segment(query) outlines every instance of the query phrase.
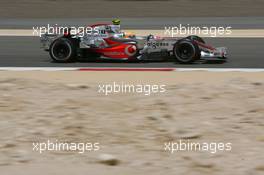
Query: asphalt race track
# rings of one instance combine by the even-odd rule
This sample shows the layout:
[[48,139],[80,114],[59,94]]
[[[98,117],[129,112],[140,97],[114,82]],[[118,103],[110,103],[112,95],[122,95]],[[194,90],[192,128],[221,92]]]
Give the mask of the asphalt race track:
[[[164,29],[164,26],[177,26],[178,24],[200,26],[221,26],[225,27],[230,26],[234,29],[264,29],[264,14],[263,7],[264,1],[258,0],[202,0],[198,1],[190,0],[122,0],[74,0],[2,0],[0,14],[0,29],[30,29],[50,24],[77,26],[89,24],[101,21],[110,21],[114,18],[121,18],[123,29]],[[164,62],[133,63],[121,62],[80,62],[64,64],[56,63],[51,61],[48,53],[40,49],[39,37],[5,36],[0,36],[0,67],[178,67],[209,68],[264,68],[264,38],[209,38],[205,40],[215,46],[226,46],[228,49],[229,58],[226,62],[221,64],[216,62],[198,62],[194,64],[188,65],[177,64],[172,61]]]
[[[48,53],[40,49],[40,44],[39,37],[11,36],[0,36],[0,67],[175,67],[210,68],[264,68],[264,52],[263,48],[264,44],[264,38],[207,38],[206,41],[214,46],[224,46],[228,48],[229,59],[225,63],[211,62],[199,62],[189,65],[184,65],[173,62],[175,61],[161,62],[135,63],[102,61],[92,62],[60,63],[55,63],[51,61]],[[196,26],[231,26],[235,29],[264,29],[264,17],[227,17],[229,18],[217,17],[203,18],[193,17],[189,18],[179,17],[177,18],[144,18],[140,19],[134,18],[121,18],[123,29],[164,29],[165,25],[174,26],[180,23],[183,24],[190,24]],[[65,18],[57,19],[10,19],[0,19],[0,29],[32,29],[32,26],[41,26],[49,24],[69,25],[76,26],[104,21],[111,21],[111,18],[86,19],[80,18],[70,20]]]
[[18,37],[0,36],[0,67],[180,67],[185,68],[189,67],[194,68],[264,68],[264,52],[263,48],[264,44],[264,39],[258,38],[208,38],[205,40],[215,46],[226,46],[228,49],[229,58],[227,62],[223,63],[211,62],[199,62],[194,64],[188,65],[184,65],[176,63],[172,61],[164,62],[133,63],[121,62],[102,62],[104,61],[96,62],[90,62],[62,63],[56,63],[52,62],[50,58],[48,53],[40,49],[40,43],[38,37]]

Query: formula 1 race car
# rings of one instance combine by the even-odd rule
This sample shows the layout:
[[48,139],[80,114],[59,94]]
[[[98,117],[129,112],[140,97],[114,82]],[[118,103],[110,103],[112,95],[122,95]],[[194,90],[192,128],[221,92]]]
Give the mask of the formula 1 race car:
[[67,28],[60,34],[52,34],[46,33],[41,36],[41,43],[44,50],[48,51],[52,59],[56,62],[63,62],[63,63],[76,61],[78,58],[97,59],[102,60],[106,59],[117,60],[143,60],[141,61],[150,60],[163,60],[164,58],[173,57],[178,63],[191,63],[197,60],[205,59],[214,60],[225,60],[227,56],[227,52],[225,47],[219,47],[217,48],[207,45],[203,39],[197,36],[189,36],[184,38],[164,37],[159,37],[151,35],[145,36],[126,35],[125,33],[120,30],[120,22],[113,21],[113,24],[96,24],[89,27],[89,32],[72,32],[72,28]]

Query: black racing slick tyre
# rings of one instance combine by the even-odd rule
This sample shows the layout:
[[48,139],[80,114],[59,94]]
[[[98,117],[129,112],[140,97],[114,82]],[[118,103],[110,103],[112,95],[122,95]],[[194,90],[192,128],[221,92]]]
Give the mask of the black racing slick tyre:
[[49,53],[52,59],[56,62],[64,63],[71,62],[75,61],[76,57],[76,45],[72,39],[68,38],[60,38],[53,41],[53,42],[50,46]]
[[204,44],[205,44],[205,42],[201,37],[194,35],[190,35],[192,36],[188,36],[187,39],[188,39],[200,42]]
[[173,49],[173,53],[175,57],[178,62],[184,64],[188,64],[193,62],[199,59],[200,59],[201,56],[199,47],[198,46],[194,41],[187,39],[182,39],[184,40],[180,40],[176,43],[175,44]]

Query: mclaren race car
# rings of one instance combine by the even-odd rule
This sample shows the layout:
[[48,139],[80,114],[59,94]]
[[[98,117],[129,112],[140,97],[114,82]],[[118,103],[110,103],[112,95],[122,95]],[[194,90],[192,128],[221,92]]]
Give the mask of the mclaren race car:
[[227,49],[224,47],[213,47],[205,43],[203,39],[197,36],[189,36],[184,38],[164,37],[159,37],[151,35],[146,36],[126,35],[120,28],[120,21],[114,20],[112,24],[96,24],[89,27],[89,32],[72,32],[72,28],[64,28],[62,33],[58,34],[51,34],[47,32],[41,36],[41,40],[42,48],[49,52],[51,58],[56,62],[63,62],[63,63],[76,61],[79,58],[85,58],[88,60],[96,59],[103,60],[107,59],[116,60],[131,60],[135,61],[156,60],[162,60],[169,57],[173,58],[180,63],[191,63],[197,60],[205,59],[214,60],[225,60],[227,57]]

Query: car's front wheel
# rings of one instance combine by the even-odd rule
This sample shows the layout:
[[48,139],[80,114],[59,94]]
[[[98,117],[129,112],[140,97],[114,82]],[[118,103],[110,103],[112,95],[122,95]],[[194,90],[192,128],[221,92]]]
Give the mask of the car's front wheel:
[[175,44],[173,49],[173,53],[177,61],[181,63],[186,64],[194,62],[196,60],[200,59],[200,55],[201,57],[199,46],[193,41],[188,39],[184,39],[182,40],[181,40],[176,43]]
[[53,41],[53,42],[50,46],[49,52],[51,57],[54,61],[63,63],[75,61],[76,57],[76,47],[74,43],[71,39],[65,38],[60,38]]

